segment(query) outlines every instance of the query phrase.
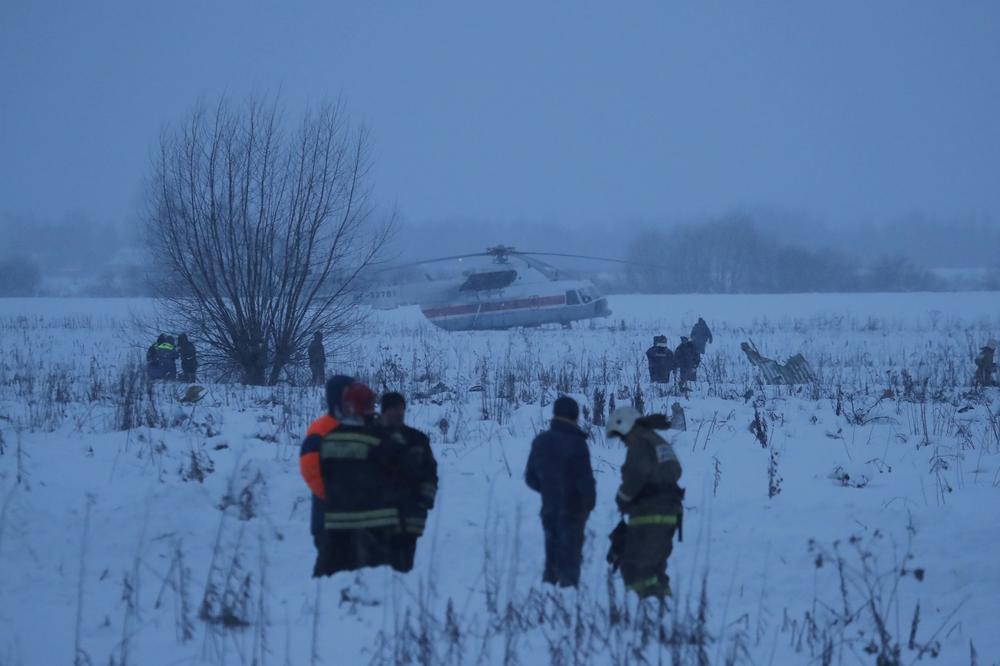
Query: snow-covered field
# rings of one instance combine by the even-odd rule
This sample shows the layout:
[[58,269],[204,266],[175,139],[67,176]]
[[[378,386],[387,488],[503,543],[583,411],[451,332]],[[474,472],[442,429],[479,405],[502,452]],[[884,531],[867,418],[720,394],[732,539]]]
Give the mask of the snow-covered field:
[[[198,406],[181,405],[176,384],[144,390],[140,360],[148,341],[134,326],[152,311],[147,301],[0,299],[0,664],[368,664],[877,663],[1000,664],[1000,393],[970,390],[974,356],[983,342],[1000,336],[1000,293],[965,294],[613,297],[611,320],[564,329],[449,334],[430,327],[413,308],[376,314],[365,340],[352,343],[334,368],[412,396],[411,422],[430,433],[441,470],[441,491],[413,573],[405,577],[383,570],[313,581],[306,487],[297,474],[298,445],[308,423],[322,411],[320,390],[285,386],[264,390],[214,384]],[[677,544],[669,565],[676,595],[661,619],[658,608],[640,606],[606,570],[607,535],[618,520],[613,501],[624,450],[593,427],[592,452],[600,499],[588,526],[584,583],[578,592],[555,592],[540,585],[543,552],[537,498],[521,481],[529,444],[559,391],[575,395],[591,417],[596,389],[626,404],[639,393],[648,411],[662,411],[678,400],[688,413],[688,432],[672,434],[685,470],[685,542]],[[643,354],[654,333],[666,333],[674,345],[701,314],[715,333],[697,383],[687,395],[648,385]],[[738,347],[746,339],[779,360],[801,351],[821,377],[815,387],[762,388]]]

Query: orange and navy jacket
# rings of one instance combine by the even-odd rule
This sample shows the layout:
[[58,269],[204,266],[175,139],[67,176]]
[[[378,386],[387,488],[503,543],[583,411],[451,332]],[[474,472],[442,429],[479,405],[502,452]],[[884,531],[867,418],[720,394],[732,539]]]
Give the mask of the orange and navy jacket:
[[321,455],[320,450],[323,439],[339,426],[338,422],[332,415],[326,414],[317,419],[310,425],[300,451],[300,472],[314,497],[321,500],[326,497],[321,465]]

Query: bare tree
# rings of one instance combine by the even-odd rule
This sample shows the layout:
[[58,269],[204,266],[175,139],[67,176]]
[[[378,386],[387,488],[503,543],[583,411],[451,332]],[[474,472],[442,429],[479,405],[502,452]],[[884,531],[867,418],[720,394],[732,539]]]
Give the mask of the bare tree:
[[355,329],[360,320],[352,293],[360,271],[374,262],[387,239],[391,225],[374,223],[370,189],[370,138],[367,131],[350,126],[342,105],[327,105],[306,114],[295,127],[288,127],[276,101],[253,98],[236,106],[224,98],[213,110],[199,105],[181,125],[163,132],[148,189],[147,236],[157,275],[155,288],[172,330],[191,332],[203,345],[202,366],[215,367],[223,377],[254,385],[275,384],[289,365],[301,359],[314,330],[336,339]]

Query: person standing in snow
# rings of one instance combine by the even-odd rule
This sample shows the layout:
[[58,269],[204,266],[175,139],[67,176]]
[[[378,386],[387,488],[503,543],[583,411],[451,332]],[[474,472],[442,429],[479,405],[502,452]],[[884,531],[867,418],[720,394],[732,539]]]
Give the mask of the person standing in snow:
[[330,576],[340,571],[348,571],[391,564],[393,541],[400,531],[400,511],[401,494],[398,482],[402,461],[399,457],[400,448],[385,438],[382,429],[374,423],[375,393],[366,385],[355,381],[343,391],[342,416],[337,426],[323,438],[318,447],[322,485],[311,486],[313,493],[322,498],[323,529],[318,542],[318,552],[313,577]]
[[703,355],[706,350],[706,345],[713,342],[712,334],[707,324],[703,318],[699,317],[690,334],[690,338],[699,354]]
[[997,366],[994,360],[995,353],[999,343],[995,340],[990,340],[987,344],[982,347],[979,355],[976,360],[976,372],[974,378],[974,385],[977,387],[984,387],[997,386],[997,383],[993,376]]
[[197,369],[198,365],[195,346],[189,340],[187,334],[183,333],[178,336],[177,343],[179,353],[181,369],[180,379],[185,382],[192,383],[197,382]]
[[326,384],[326,395],[327,413],[318,418],[311,424],[301,447],[299,460],[300,472],[311,492],[310,530],[315,546],[319,550],[323,533],[323,502],[325,495],[325,488],[323,484],[321,454],[323,442],[339,426],[339,420],[343,418],[343,394],[347,387],[354,383],[354,378],[342,375],[334,375]]
[[588,518],[596,503],[596,487],[587,444],[587,434],[578,426],[579,408],[575,400],[564,395],[555,400],[550,428],[537,436],[532,444],[524,477],[529,488],[541,494],[542,503],[541,516],[545,539],[545,563],[543,582],[564,587],[575,587],[579,583],[585,527]]
[[672,372],[674,368],[674,354],[671,350],[668,345],[666,336],[658,335],[653,338],[653,346],[648,349],[646,353],[650,377],[650,381],[656,383],[668,383]]
[[177,368],[178,354],[175,340],[173,336],[168,335],[165,344],[158,347],[161,357],[160,364],[163,369],[163,378],[174,382],[177,378]]
[[395,570],[405,572],[412,571],[418,539],[424,534],[428,512],[433,509],[438,486],[437,467],[428,436],[422,432],[405,424],[406,400],[400,393],[390,392],[382,396],[379,422],[387,435],[401,447],[400,455],[401,461],[399,483],[403,486],[400,506],[401,530],[394,540],[392,565]]
[[163,374],[160,364],[159,346],[166,343],[167,336],[161,333],[153,344],[148,348],[146,356],[147,368],[147,376],[149,380],[157,380],[162,378]]
[[678,376],[681,387],[690,381],[696,381],[696,370],[700,363],[700,355],[695,346],[687,337],[682,337],[680,343],[674,353],[674,363],[678,370]]
[[177,353],[173,337],[166,334],[160,334],[154,344],[147,350],[147,372],[149,379],[154,380],[158,379],[175,380],[177,376]]
[[310,368],[312,375],[312,384],[318,386],[323,385],[325,378],[326,355],[323,343],[323,335],[321,331],[316,331],[308,348],[308,356]]
[[669,596],[671,592],[667,570],[667,561],[671,553],[674,534],[681,527],[684,491],[677,485],[683,471],[672,446],[654,431],[671,427],[666,417],[660,414],[643,417],[634,407],[621,407],[612,414],[606,427],[607,437],[622,437],[627,447],[626,460],[621,470],[622,482],[615,499],[618,507],[628,518],[620,564],[625,585],[643,598]]

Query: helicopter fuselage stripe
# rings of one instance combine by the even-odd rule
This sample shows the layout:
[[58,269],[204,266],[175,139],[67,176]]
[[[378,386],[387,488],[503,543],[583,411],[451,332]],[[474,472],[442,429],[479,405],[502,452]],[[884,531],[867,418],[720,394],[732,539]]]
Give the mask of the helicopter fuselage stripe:
[[511,311],[514,310],[533,309],[566,305],[566,299],[565,295],[527,298],[498,302],[488,302],[424,309],[423,314],[430,319],[448,317]]

